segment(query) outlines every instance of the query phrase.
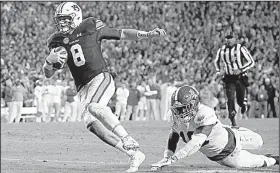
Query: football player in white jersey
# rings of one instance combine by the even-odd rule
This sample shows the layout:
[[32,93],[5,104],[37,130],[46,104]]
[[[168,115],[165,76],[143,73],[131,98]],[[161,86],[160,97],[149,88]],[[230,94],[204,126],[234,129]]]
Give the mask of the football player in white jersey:
[[[229,126],[223,125],[218,119],[213,109],[201,103],[199,93],[195,88],[186,85],[177,89],[173,94],[171,98],[171,112],[170,110],[172,126],[169,136],[169,139],[167,144],[167,148],[164,152],[164,158],[158,162],[152,165],[151,170],[159,170],[163,167],[171,165],[176,162],[195,153],[195,152],[200,151],[211,160],[225,166],[237,168],[250,168],[270,166],[277,164],[279,165],[279,156],[267,155],[258,155],[250,153],[243,149],[256,149],[262,147],[263,141],[260,135],[248,129],[240,127],[238,128],[232,128]],[[180,136],[186,144],[183,148],[176,152],[177,145]],[[195,131],[189,131],[189,126],[193,127]]]

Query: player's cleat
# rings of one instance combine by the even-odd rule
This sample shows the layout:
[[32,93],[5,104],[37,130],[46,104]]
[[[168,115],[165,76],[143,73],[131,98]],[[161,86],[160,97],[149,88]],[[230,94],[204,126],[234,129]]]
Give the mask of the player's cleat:
[[127,171],[126,169],[126,172],[137,172],[139,168],[139,166],[143,163],[145,159],[145,155],[140,151],[136,151],[136,152],[130,159],[130,167]]
[[279,165],[279,156],[274,155],[270,154],[266,154],[265,156],[273,158],[276,160],[276,163],[274,163]]
[[247,105],[243,104],[241,108],[241,114],[244,114],[247,110]]
[[127,136],[123,138],[122,137],[123,146],[125,150],[137,150],[139,147],[139,143],[130,136],[129,135]]

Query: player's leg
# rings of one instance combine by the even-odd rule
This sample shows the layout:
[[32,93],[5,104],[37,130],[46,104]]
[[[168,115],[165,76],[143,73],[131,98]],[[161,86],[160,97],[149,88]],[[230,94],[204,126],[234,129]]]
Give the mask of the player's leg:
[[111,146],[116,148],[123,152],[130,157],[131,157],[135,154],[135,150],[128,150],[124,149],[122,140],[120,140],[120,138],[110,131],[98,120],[94,117],[88,112],[84,115],[85,122],[87,126],[87,129],[94,134],[104,142]]
[[152,102],[152,108],[154,116],[154,120],[160,120],[159,115],[160,117],[159,111],[158,100],[157,99],[153,99]]
[[9,110],[9,114],[8,123],[13,123],[16,117],[16,103],[17,102],[13,101],[11,103],[10,101]]
[[44,96],[43,101],[43,106],[42,110],[43,110],[42,122],[46,122],[46,119],[48,115],[49,106],[48,102],[49,102]]
[[279,155],[277,161],[277,157],[269,157],[262,155],[253,154],[245,150],[239,150],[237,151],[236,151],[232,154],[226,158],[221,161],[217,162],[223,165],[235,168],[249,168],[268,167],[277,164],[279,164]]
[[131,114],[132,118],[132,121],[135,121],[136,119],[136,114],[138,111],[138,107],[139,106],[136,105],[132,106],[132,116]]
[[76,103],[75,101],[76,108],[77,120],[78,122],[82,121],[82,115],[80,114],[81,110],[80,103],[78,100]]
[[247,109],[247,92],[246,92],[247,90],[243,83],[239,80],[237,80],[236,85],[236,92],[237,102],[241,109],[241,114],[244,114]]
[[71,105],[72,110],[70,120],[72,122],[76,122],[78,118],[77,109],[78,109],[77,104],[76,102],[72,102]]
[[125,118],[126,121],[129,121],[131,114],[132,114],[133,106],[129,105],[127,105],[127,108]]
[[144,118],[144,103],[140,100],[138,103],[138,110],[136,114],[136,118],[137,116],[136,120],[143,120]]
[[115,107],[115,113],[117,117],[117,118],[121,120],[122,119],[121,114],[121,103],[118,101],[117,100]]
[[67,101],[65,103],[64,110],[64,114],[62,119],[61,122],[64,122],[69,121],[69,116],[70,118],[71,113],[73,110],[71,108],[71,103]]
[[[145,159],[145,155],[141,152],[136,149],[139,147],[138,141],[137,143],[127,132],[121,124],[118,119],[113,113],[112,111],[107,105],[110,99],[115,91],[115,87],[113,79],[109,73],[102,73],[96,77],[96,79],[89,83],[89,88],[86,93],[92,93],[85,99],[90,99],[88,107],[88,110],[93,116],[90,117],[97,119],[109,130],[115,134],[122,140],[118,142],[126,151],[132,152],[131,160],[130,164],[130,168],[127,172],[133,172],[137,171],[139,166]],[[90,120],[91,121],[86,121],[87,126],[90,130],[91,125],[94,121]]]
[[17,101],[16,104],[16,115],[15,122],[18,123],[19,123],[21,118],[22,114],[23,101]]
[[146,114],[146,120],[152,120],[152,112],[151,103],[151,99],[148,99],[147,97],[146,102],[147,107]]
[[53,114],[54,104],[52,100],[50,100],[48,104],[48,111],[47,122],[52,122],[53,120]]
[[88,105],[88,111],[96,118],[103,123],[105,127],[106,127],[122,139],[124,140],[125,145],[128,145],[125,147],[138,147],[139,144],[129,136],[127,132],[121,124],[117,117],[114,115],[112,111],[107,105],[110,99],[113,95],[115,91],[115,85],[113,80],[110,74],[108,73],[103,73],[99,75],[98,75],[96,79],[89,84],[90,86],[87,92],[90,93],[87,98],[87,102],[91,104]]
[[55,114],[54,115],[54,121],[56,122],[60,121],[60,112],[61,108],[60,110],[61,106],[61,103],[59,102],[55,102],[54,105]]
[[229,82],[225,84],[226,92],[227,102],[229,118],[232,124],[232,126],[236,126],[237,125],[236,122],[235,118],[236,114],[235,103],[235,89],[236,91],[235,84],[233,83]]
[[239,140],[241,145],[243,149],[258,149],[262,147],[263,143],[262,137],[257,133],[253,131],[243,127],[238,127],[240,128],[232,128],[232,129],[236,135],[237,140]]
[[126,115],[127,107],[126,109],[127,105],[126,103],[122,103],[121,106],[121,114],[120,112],[122,119],[122,120],[126,120]]
[[270,108],[272,112],[273,117],[276,118],[277,118],[276,111],[275,102],[274,104],[274,99],[270,99],[272,100],[268,100],[268,104],[270,104]]

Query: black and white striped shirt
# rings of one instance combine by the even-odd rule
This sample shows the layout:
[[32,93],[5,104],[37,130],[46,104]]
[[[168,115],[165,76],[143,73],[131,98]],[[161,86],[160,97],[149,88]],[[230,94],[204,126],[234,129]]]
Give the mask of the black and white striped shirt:
[[223,62],[225,66],[225,73],[229,75],[234,75],[233,70],[237,70],[238,69],[242,71],[240,72],[245,72],[249,69],[253,67],[255,63],[252,57],[249,52],[245,47],[240,45],[241,44],[237,44],[232,47],[228,47],[225,45],[222,46],[218,51],[216,56],[215,63],[216,71],[219,72],[221,68],[220,67],[220,60],[222,59]]

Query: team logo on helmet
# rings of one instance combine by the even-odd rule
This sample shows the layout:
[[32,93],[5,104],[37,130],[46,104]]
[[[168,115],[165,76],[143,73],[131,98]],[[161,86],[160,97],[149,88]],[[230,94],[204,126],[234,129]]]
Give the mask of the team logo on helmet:
[[68,39],[67,37],[63,39],[63,43],[66,44],[70,43],[69,42],[69,37]]
[[72,4],[72,8],[76,11],[80,11],[80,9],[78,5],[74,4],[73,6]]

